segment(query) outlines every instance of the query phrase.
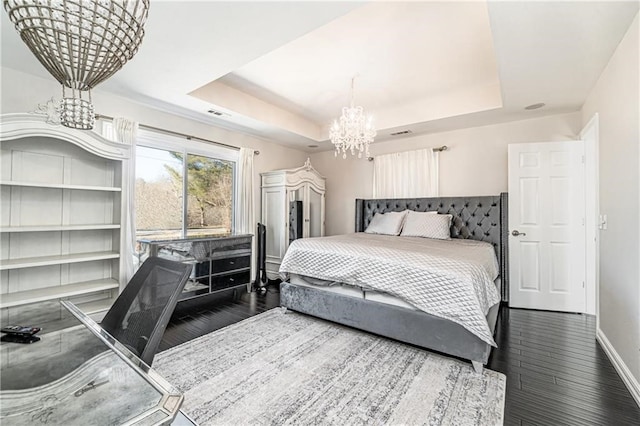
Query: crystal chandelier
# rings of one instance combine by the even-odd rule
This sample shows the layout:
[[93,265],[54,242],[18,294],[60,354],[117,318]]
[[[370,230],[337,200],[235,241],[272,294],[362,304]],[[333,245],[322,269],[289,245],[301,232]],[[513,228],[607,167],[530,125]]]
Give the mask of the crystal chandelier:
[[355,77],[353,77],[351,83],[351,96],[350,107],[342,107],[342,114],[339,120],[334,120],[333,124],[330,129],[330,140],[336,146],[335,157],[342,151],[342,158],[346,159],[348,150],[353,155],[358,151],[358,158],[362,158],[363,151],[365,154],[365,158],[369,158],[369,146],[376,135],[376,131],[373,125],[371,116],[365,117],[362,106],[354,106],[354,83]]
[[92,129],[95,119],[90,90],[120,70],[125,63],[135,55],[144,35],[143,27],[148,15],[149,0],[4,0],[4,7],[24,42],[49,73],[63,86],[60,114],[61,123],[68,127],[86,130]]

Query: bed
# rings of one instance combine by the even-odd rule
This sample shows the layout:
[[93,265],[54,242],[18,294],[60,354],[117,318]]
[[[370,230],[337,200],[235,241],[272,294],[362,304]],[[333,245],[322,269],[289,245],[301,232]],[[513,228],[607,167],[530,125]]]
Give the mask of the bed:
[[[286,308],[471,361],[476,371],[481,372],[495,344],[493,340],[500,301],[508,301],[507,216],[507,193],[496,196],[356,200],[355,234],[307,239],[292,243],[281,265],[281,273],[286,280],[281,284],[281,305]],[[405,210],[437,212],[441,214],[451,214],[450,241],[437,241],[416,237],[373,236],[364,232],[376,213],[400,212]]]

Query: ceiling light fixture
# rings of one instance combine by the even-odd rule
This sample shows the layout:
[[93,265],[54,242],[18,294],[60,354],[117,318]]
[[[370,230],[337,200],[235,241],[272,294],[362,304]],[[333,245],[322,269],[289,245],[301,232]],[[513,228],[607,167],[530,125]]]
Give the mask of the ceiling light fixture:
[[335,155],[337,158],[338,153],[342,152],[342,158],[346,159],[348,150],[353,155],[358,151],[358,158],[362,158],[363,151],[365,154],[365,158],[369,158],[369,146],[376,135],[371,116],[365,117],[362,106],[355,106],[354,101],[354,76],[351,82],[351,94],[350,107],[342,107],[342,114],[339,120],[335,120],[330,129],[330,140],[336,147]]
[[91,89],[120,70],[125,63],[135,55],[144,35],[143,27],[148,15],[149,0],[3,0],[4,7],[23,41],[46,69],[63,87],[60,108],[60,122],[67,127],[85,130],[92,130],[95,120],[94,108],[91,102]]

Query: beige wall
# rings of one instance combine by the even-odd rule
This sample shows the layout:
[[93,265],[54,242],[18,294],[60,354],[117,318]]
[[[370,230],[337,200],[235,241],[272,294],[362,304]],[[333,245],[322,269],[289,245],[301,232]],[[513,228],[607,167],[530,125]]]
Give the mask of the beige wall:
[[[371,145],[371,155],[376,155],[444,145],[448,146],[448,150],[440,154],[440,196],[491,195],[507,191],[507,144],[512,143],[576,140],[581,127],[581,114],[577,112],[520,121],[412,137],[377,143]],[[372,198],[373,163],[362,159],[334,157],[333,152],[323,152],[311,155],[312,165],[327,178],[326,209],[326,230],[328,235],[354,232],[355,198]]]
[[608,216],[608,229],[600,232],[599,320],[600,328],[634,377],[637,384],[640,379],[640,162],[640,128],[639,41],[640,33],[637,15],[633,23],[588,97],[582,111],[582,120],[585,125],[596,112],[599,116],[599,183],[600,213]]
[[[122,116],[147,125],[213,140],[239,147],[248,147],[261,151],[254,159],[255,215],[256,221],[260,221],[260,173],[276,169],[298,167],[302,165],[307,157],[306,153],[248,135],[216,127],[148,107],[109,93],[96,90],[91,93],[97,113],[115,117]],[[59,100],[61,93],[61,86],[52,78],[41,78],[3,67],[1,71],[1,112],[5,113],[33,111],[37,104],[46,102],[52,96]]]

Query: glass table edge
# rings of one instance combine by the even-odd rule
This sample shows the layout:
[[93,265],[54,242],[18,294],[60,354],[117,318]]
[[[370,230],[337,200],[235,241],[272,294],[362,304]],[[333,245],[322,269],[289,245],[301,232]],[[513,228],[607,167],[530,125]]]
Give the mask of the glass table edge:
[[[158,411],[164,412],[168,417],[161,421],[158,425],[163,425],[169,423],[174,420],[179,411],[184,399],[183,394],[123,345],[114,338],[90,317],[83,312],[75,305],[71,302],[67,300],[61,300],[60,303],[64,307],[120,358],[126,363],[139,375],[161,393],[161,399],[155,409],[148,410],[129,420],[124,425],[134,425],[154,413]],[[168,400],[178,398],[177,402],[173,404],[173,409],[169,409],[165,407]]]

